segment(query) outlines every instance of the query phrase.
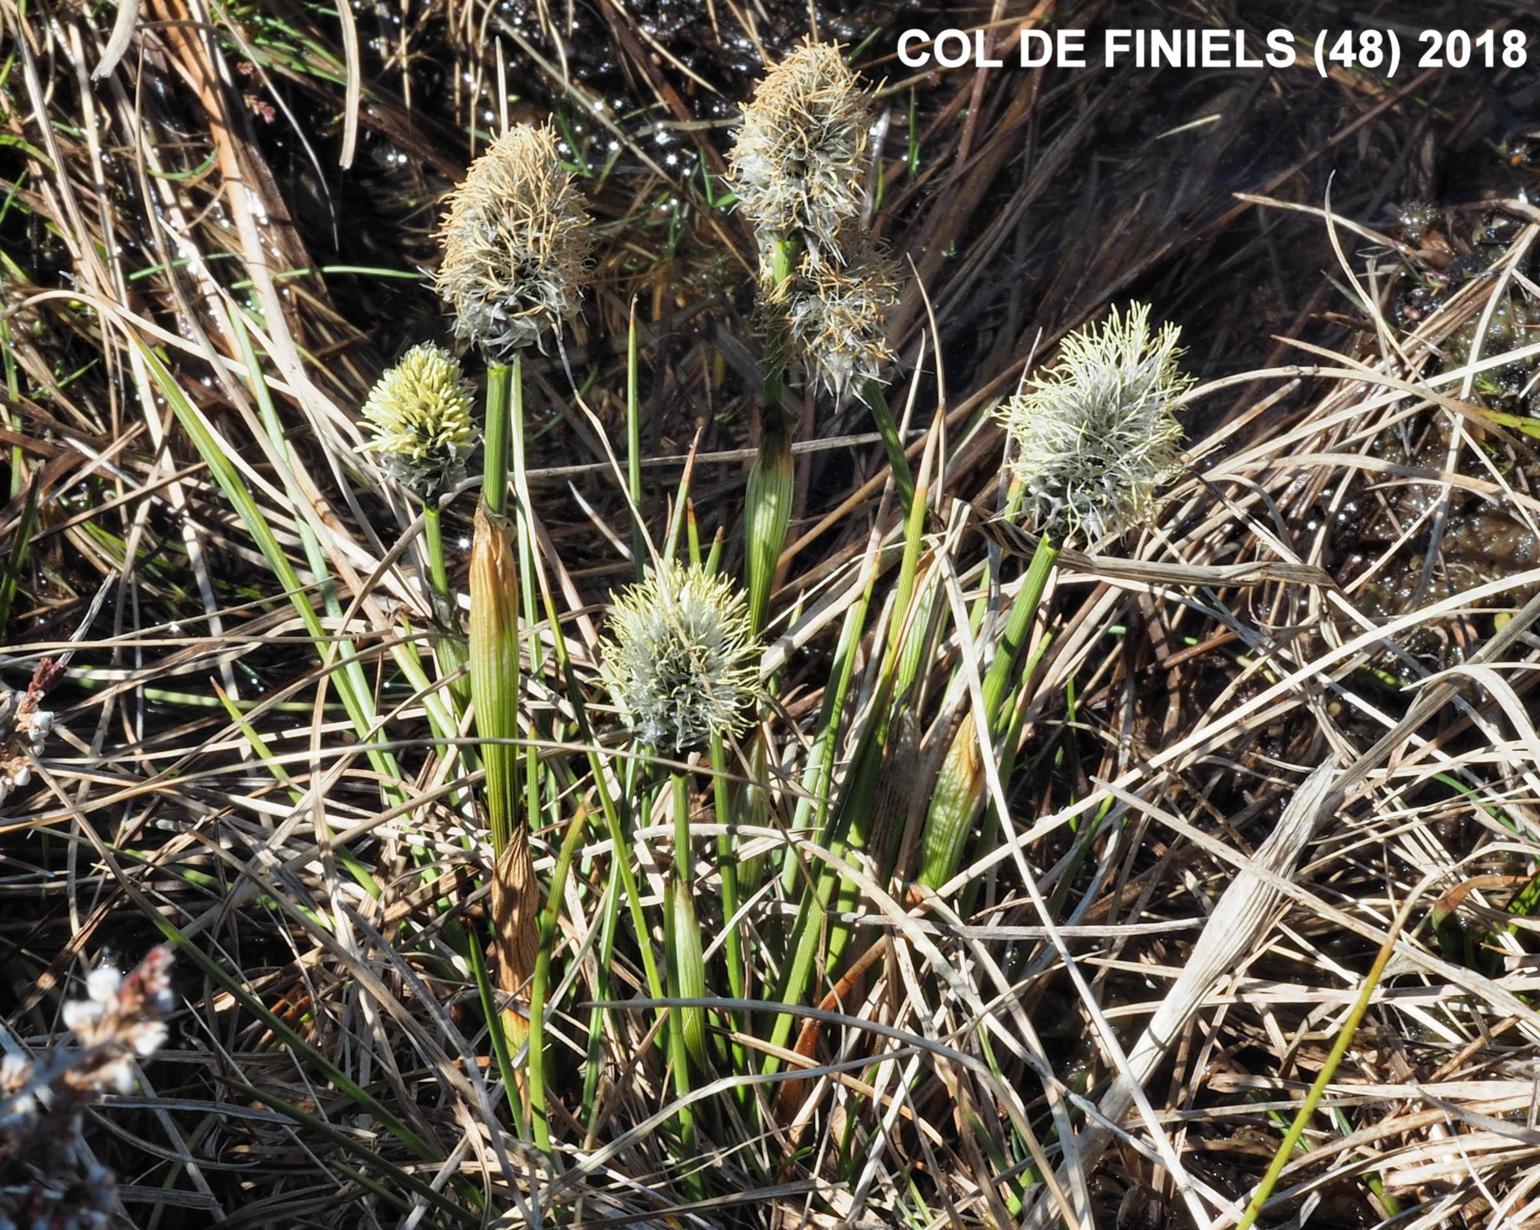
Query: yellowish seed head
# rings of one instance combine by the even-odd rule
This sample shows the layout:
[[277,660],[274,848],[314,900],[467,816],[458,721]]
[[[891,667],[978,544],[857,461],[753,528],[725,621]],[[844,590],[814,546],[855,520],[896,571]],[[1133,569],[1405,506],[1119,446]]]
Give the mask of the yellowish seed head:
[[521,349],[536,344],[576,313],[593,238],[585,203],[560,159],[555,131],[549,126],[516,125],[503,134],[469,169],[464,180],[452,194],[439,234],[444,256],[435,279],[438,292],[452,310],[456,334],[479,344],[490,360],[505,361]]
[[475,440],[472,391],[462,377],[459,361],[442,347],[422,343],[410,349],[375,385],[363,406],[363,417],[373,436],[365,447],[382,455],[399,480],[415,490],[431,492],[455,481]]

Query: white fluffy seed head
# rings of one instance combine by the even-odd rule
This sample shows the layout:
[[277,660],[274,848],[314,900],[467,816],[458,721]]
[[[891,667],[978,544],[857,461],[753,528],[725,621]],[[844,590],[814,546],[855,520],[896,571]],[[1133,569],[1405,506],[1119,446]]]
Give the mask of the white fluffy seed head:
[[365,447],[381,455],[397,478],[413,490],[430,493],[454,482],[462,473],[464,459],[475,443],[473,394],[454,355],[433,344],[420,344],[407,351],[397,365],[387,370],[370,392],[362,411],[373,438]]
[[1182,431],[1171,405],[1194,381],[1179,368],[1179,329],[1170,323],[1151,334],[1148,305],[1133,304],[1124,317],[1114,311],[1100,326],[1092,325],[1063,339],[1057,365],[1032,380],[997,411],[1010,437],[1010,470],[1025,485],[1028,501],[1048,533],[1061,542],[1075,536],[1088,542],[1150,520],[1155,487],[1177,465]]
[[436,277],[437,290],[453,311],[455,333],[481,346],[489,360],[505,361],[522,348],[540,344],[545,333],[554,331],[576,312],[593,239],[584,201],[560,159],[554,128],[520,124],[508,129],[468,170],[466,177],[452,194],[439,234],[444,256]]
[[897,274],[892,262],[861,245],[846,262],[804,260],[804,273],[794,282],[786,307],[791,340],[807,363],[809,374],[837,398],[851,388],[860,393],[867,381],[877,379],[895,358],[886,341],[886,316],[897,300]]
[[739,207],[759,230],[803,239],[810,248],[830,244],[843,224],[860,213],[867,162],[868,133],[872,122],[871,103],[835,45],[808,40],[772,68],[757,86],[752,100],[744,109],[730,157],[729,181],[739,198]]
[[758,693],[757,662],[761,649],[752,634],[746,598],[729,579],[670,560],[658,568],[649,568],[642,581],[619,594],[610,611],[602,672],[615,703],[640,742],[670,753],[684,752],[744,728],[747,706]]

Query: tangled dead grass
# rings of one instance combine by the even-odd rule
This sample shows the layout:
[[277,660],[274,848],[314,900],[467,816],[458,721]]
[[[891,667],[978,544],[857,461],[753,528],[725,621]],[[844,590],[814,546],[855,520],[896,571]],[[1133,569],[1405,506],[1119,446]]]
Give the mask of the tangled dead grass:
[[[3,516],[7,683],[23,684],[44,656],[64,661],[49,739],[0,813],[8,954],[6,1050],[43,1052],[62,1031],[61,1004],[103,947],[132,958],[165,936],[180,953],[173,1037],[133,1093],[108,1099],[86,1127],[133,1221],[168,1225],[641,1225],[1156,1224],[1233,1225],[1384,948],[1390,962],[1272,1204],[1332,1224],[1523,1225],[1539,1217],[1533,895],[1539,741],[1532,719],[1540,563],[1526,374],[1540,350],[1519,328],[1486,354],[1493,319],[1529,311],[1537,216],[1517,198],[1446,211],[1417,242],[1377,231],[1372,196],[1331,217],[1302,169],[1411,95],[1336,80],[1347,116],[1278,165],[1248,164],[1249,202],[1195,176],[1111,203],[1091,188],[1082,127],[1107,108],[979,82],[910,83],[923,159],[889,158],[880,224],[914,259],[888,338],[911,374],[897,388],[928,519],[918,586],[935,627],[876,759],[869,851],[893,843],[892,866],[855,854],[828,914],[858,937],[841,964],[826,963],[785,1047],[766,1043],[787,932],[829,849],[796,823],[842,628],[866,598],[890,604],[905,530],[886,456],[852,411],[803,403],[795,523],[767,624],[778,694],[761,719],[765,760],[734,760],[727,777],[764,785],[736,833],[742,863],[780,858],[734,918],[748,956],[741,996],[721,980],[720,861],[700,857],[686,870],[707,931],[713,1037],[754,1054],[756,1072],[697,1083],[694,1152],[678,1151],[679,1104],[637,945],[615,903],[615,841],[589,820],[635,762],[611,729],[535,746],[553,776],[533,841],[537,879],[570,869],[549,918],[548,1152],[522,1132],[477,999],[472,936],[486,925],[488,848],[457,741],[430,733],[443,690],[408,669],[436,620],[412,545],[419,519],[359,466],[358,404],[391,355],[369,327],[432,333],[429,289],[323,269],[296,173],[263,135],[265,99],[335,101],[358,36],[225,13],[213,39],[166,1],[98,86],[87,75],[112,50],[78,14],[33,21],[4,6],[17,54],[7,81],[6,436],[13,482]],[[578,688],[599,698],[597,607],[630,572],[628,499],[606,439],[625,419],[624,339],[634,297],[652,379],[640,390],[648,526],[668,524],[683,474],[700,528],[732,545],[753,421],[747,299],[755,246],[553,60],[552,41],[528,20],[502,30],[586,128],[592,194],[599,219],[595,306],[568,359],[584,386],[578,401],[558,360],[531,369],[538,566]],[[969,712],[1019,541],[999,524],[1000,439],[989,410],[1066,332],[1130,289],[1192,315],[1213,288],[1160,295],[1184,270],[1254,257],[1296,215],[1337,254],[1290,311],[1348,326],[1328,352],[1291,327],[1264,368],[1227,371],[1223,332],[1198,333],[1188,466],[1138,541],[1063,554],[1030,650],[1011,774],[980,748],[996,831],[936,893],[910,891],[916,834],[941,756]],[[495,77],[475,6],[432,6],[388,48],[366,106],[346,104],[340,144],[393,156],[386,266],[410,272],[463,143],[442,136],[464,81]],[[720,132],[696,122],[672,80],[711,82],[709,66],[659,61],[630,17],[605,32],[709,176],[721,172]],[[644,934],[662,933],[676,831],[667,812],[637,814],[629,831]],[[860,640],[832,771],[842,780],[880,694],[882,644]],[[447,111],[415,106],[405,66],[432,36],[455,50]],[[567,681],[546,660],[525,662],[532,725],[568,714]],[[695,847],[720,839],[719,794],[698,774],[688,802]],[[1045,120],[1067,125],[1028,165],[1012,161]],[[985,293],[1002,252],[1027,273],[996,297]],[[1200,149],[1245,147],[1246,111]],[[1076,214],[1073,193],[1088,194],[1072,231],[1027,225],[1041,214]],[[1495,241],[1470,251],[1462,235],[1496,210]],[[146,92],[130,70],[142,55],[170,66]],[[275,586],[269,550],[291,563],[293,582]],[[1158,173],[1121,149],[1125,176]]]

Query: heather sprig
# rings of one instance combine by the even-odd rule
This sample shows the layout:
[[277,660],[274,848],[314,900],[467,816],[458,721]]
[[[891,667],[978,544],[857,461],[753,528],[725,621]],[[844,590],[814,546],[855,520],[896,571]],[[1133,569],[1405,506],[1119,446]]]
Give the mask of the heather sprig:
[[114,1176],[101,1166],[80,1161],[85,1108],[109,1093],[126,1093],[132,1088],[134,1063],[152,1055],[166,1040],[165,1020],[174,1007],[170,983],[171,950],[163,945],[151,949],[138,967],[126,975],[111,966],[100,966],[87,975],[84,998],[65,1002],[62,1016],[77,1045],[53,1047],[34,1061],[13,1053],[0,1066],[0,1226],[39,1227],[110,1226],[118,1202]]
[[29,686],[23,690],[10,691],[0,688],[0,804],[15,790],[30,783],[33,765],[43,749],[54,725],[54,714],[41,706],[46,693],[61,672],[55,660],[45,659],[38,664]]

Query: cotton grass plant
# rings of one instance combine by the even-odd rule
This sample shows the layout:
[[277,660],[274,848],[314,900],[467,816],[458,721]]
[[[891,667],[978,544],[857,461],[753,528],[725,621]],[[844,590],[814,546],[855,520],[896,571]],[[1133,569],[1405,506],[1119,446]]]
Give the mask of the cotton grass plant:
[[[622,719],[645,748],[675,758],[705,749],[719,784],[716,793],[719,811],[728,794],[720,786],[726,765],[724,742],[744,730],[759,692],[758,660],[762,650],[752,631],[749,602],[733,582],[696,564],[667,559],[647,570],[642,580],[617,596],[610,609],[601,671]],[[674,819],[674,867],[665,892],[665,931],[671,996],[698,1001],[707,993],[704,947],[694,896],[689,777],[675,768],[668,773],[667,797]],[[704,1008],[691,1003],[668,1023],[676,1089],[682,1099],[690,1092],[690,1071],[709,1071]],[[693,1115],[681,1118],[685,1141],[694,1140]],[[730,965],[742,962],[738,945],[732,942],[727,953]],[[731,847],[723,847],[724,860],[731,857]],[[731,884],[732,871],[722,877]]]
[[[485,799],[495,861],[493,950],[502,991],[526,996],[537,950],[534,929],[540,901],[529,848],[529,827],[538,809],[538,772],[532,745],[524,752],[516,745],[527,733],[520,711],[520,655],[525,646],[523,629],[538,619],[532,582],[533,554],[527,508],[508,516],[508,479],[511,465],[517,487],[523,485],[524,448],[522,354],[556,340],[563,323],[577,312],[592,240],[586,207],[559,155],[554,128],[519,124],[507,130],[474,162],[450,197],[439,233],[442,255],[435,285],[450,311],[454,333],[479,349],[488,362],[483,437],[483,486],[476,513],[470,572],[470,689],[486,780]],[[523,1042],[528,1027],[514,1014],[507,1018],[514,1042]],[[532,662],[539,660],[534,640],[528,642]]]
[[1058,363],[1029,380],[995,412],[1006,433],[1006,462],[1013,481],[1005,515],[1036,524],[1039,533],[1027,569],[1010,604],[995,654],[982,680],[982,713],[970,706],[945,757],[924,827],[919,881],[934,890],[952,879],[982,807],[985,777],[979,749],[979,721],[986,723],[991,741],[1009,748],[1019,730],[1013,719],[1022,709],[1011,697],[1017,667],[1063,542],[1092,543],[1141,525],[1153,516],[1155,487],[1174,471],[1183,432],[1173,410],[1193,382],[1179,367],[1179,330],[1171,323],[1152,333],[1148,305],[1132,304],[1124,315],[1114,310],[1105,321],[1070,334],[1060,343]]
[[886,318],[897,301],[898,278],[895,264],[871,251],[862,251],[845,262],[812,262],[786,305],[790,337],[796,349],[804,356],[812,377],[836,402],[851,391],[874,387],[896,359],[886,340]]

